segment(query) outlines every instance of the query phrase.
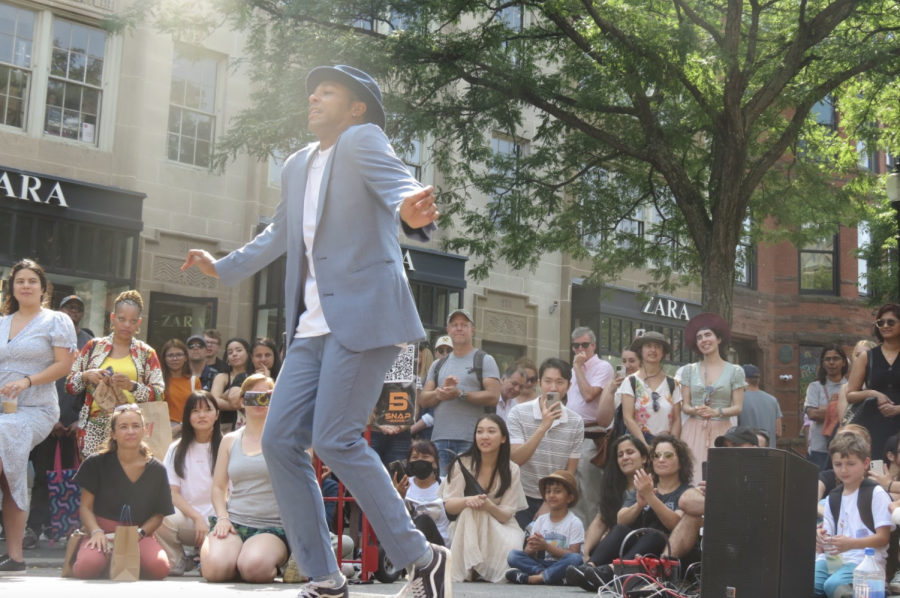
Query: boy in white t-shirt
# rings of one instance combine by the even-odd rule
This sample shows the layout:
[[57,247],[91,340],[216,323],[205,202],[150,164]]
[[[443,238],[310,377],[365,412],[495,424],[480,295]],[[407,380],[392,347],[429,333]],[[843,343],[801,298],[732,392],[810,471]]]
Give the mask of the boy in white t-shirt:
[[[874,548],[876,561],[884,568],[892,523],[890,509],[891,498],[883,488],[870,482],[864,482],[869,465],[870,448],[866,442],[855,434],[840,434],[832,442],[829,449],[836,477],[844,484],[833,491],[835,498],[840,497],[840,505],[836,522],[831,507],[831,494],[826,498],[824,526],[818,530],[817,553],[814,590],[815,596],[831,598],[839,586],[853,583],[853,570],[863,561],[865,548]],[[861,491],[872,498],[870,504],[859,505]],[[871,513],[871,525],[874,531],[865,522],[860,510]]]
[[584,564],[580,552],[584,537],[584,527],[580,519],[568,509],[578,501],[578,492],[575,477],[567,470],[559,470],[539,480],[541,494],[550,510],[535,520],[532,533],[528,538],[525,550],[512,550],[508,557],[508,564],[513,568],[506,572],[506,578],[510,583],[564,585],[566,567]]

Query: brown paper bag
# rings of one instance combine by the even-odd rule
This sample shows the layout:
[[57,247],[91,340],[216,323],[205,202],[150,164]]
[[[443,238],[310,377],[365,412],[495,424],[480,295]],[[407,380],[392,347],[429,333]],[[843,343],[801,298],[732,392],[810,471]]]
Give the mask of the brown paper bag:
[[107,377],[102,377],[100,381],[95,387],[92,393],[94,403],[97,404],[103,414],[108,415],[112,414],[116,406],[127,402],[126,397],[121,389],[115,388]]
[[145,441],[154,455],[161,460],[166,454],[173,441],[169,415],[168,404],[163,401],[140,403],[145,429]]
[[127,526],[121,525],[116,527],[110,567],[110,581],[138,581],[140,577],[140,559],[139,542],[140,538],[137,526]]
[[79,528],[70,535],[66,545],[65,557],[62,570],[61,577],[66,578],[74,578],[73,568],[81,543],[85,536],[84,532]]

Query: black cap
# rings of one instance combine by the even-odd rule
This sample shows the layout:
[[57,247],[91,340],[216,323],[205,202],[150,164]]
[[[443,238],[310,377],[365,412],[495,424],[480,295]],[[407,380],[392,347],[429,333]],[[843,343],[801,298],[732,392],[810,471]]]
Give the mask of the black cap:
[[714,443],[716,447],[723,447],[726,439],[736,445],[751,444],[754,446],[759,446],[758,437],[756,433],[752,428],[745,426],[737,426],[731,428],[723,435],[716,438]]
[[80,302],[83,308],[85,305],[84,301],[78,296],[73,294],[65,297],[60,301],[59,307],[60,309],[67,303],[74,300]]

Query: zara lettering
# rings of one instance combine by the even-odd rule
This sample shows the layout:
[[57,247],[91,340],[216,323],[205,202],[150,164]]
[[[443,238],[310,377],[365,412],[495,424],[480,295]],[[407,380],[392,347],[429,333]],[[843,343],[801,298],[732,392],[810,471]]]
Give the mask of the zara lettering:
[[690,320],[686,304],[672,299],[664,299],[656,297],[647,302],[643,308],[641,313],[682,320]]
[[[4,191],[8,198],[31,201],[48,205],[57,205],[61,207],[68,207],[60,181],[55,181],[52,187],[44,185],[42,179],[37,176],[0,171],[0,191]],[[46,192],[49,187],[49,193]]]

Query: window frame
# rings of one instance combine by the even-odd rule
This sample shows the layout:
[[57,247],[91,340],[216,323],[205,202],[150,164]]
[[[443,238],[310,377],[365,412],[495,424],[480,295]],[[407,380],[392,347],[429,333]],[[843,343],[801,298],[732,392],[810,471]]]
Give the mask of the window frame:
[[[35,48],[38,43],[39,28],[40,12],[20,5],[3,2],[1,4],[8,6],[17,12],[14,32],[12,36],[13,42],[13,51],[12,62],[7,62],[0,60],[0,66],[8,69],[10,74],[17,70],[25,73],[24,95],[19,99],[22,104],[21,121],[21,126],[11,125],[0,120],[0,130],[26,131],[31,110],[30,106],[35,76]],[[24,11],[32,14],[31,47],[28,57],[28,67],[15,64],[15,43],[18,39],[18,11]],[[8,78],[6,88],[0,97],[6,100],[0,100],[0,118],[6,119],[9,101],[13,97],[7,94],[11,77]]]
[[[833,236],[833,244],[831,250],[819,250],[802,248],[798,248],[798,255],[797,268],[798,276],[797,280],[798,284],[798,293],[802,295],[810,295],[839,296],[840,256],[840,246],[839,242],[840,234],[840,229]],[[832,286],[830,290],[814,289],[804,289],[802,274],[803,254],[831,255],[832,259]]]
[[[222,85],[222,58],[203,51],[195,60],[179,55],[180,47],[176,46],[173,51],[168,104],[169,108],[166,127],[166,134],[165,157],[167,163],[208,172],[212,167],[216,141],[219,131],[220,120],[219,116]],[[172,102],[172,88],[174,81],[176,62],[180,57],[192,65],[202,61],[211,61],[215,67],[215,80],[213,84],[212,112],[208,112],[182,104],[176,104]],[[205,141],[196,136],[190,137],[182,133],[184,122],[183,117],[184,113],[192,113],[211,118],[208,159],[210,163],[206,166],[196,164],[198,141]],[[182,138],[190,138],[194,140],[193,162],[185,162],[180,160],[181,150],[181,142]],[[173,107],[182,111],[182,118],[179,122],[181,128],[177,134],[170,131]],[[178,158],[174,159],[169,156],[170,135],[176,135],[179,141],[178,150]],[[184,81],[189,81],[185,77]]]

